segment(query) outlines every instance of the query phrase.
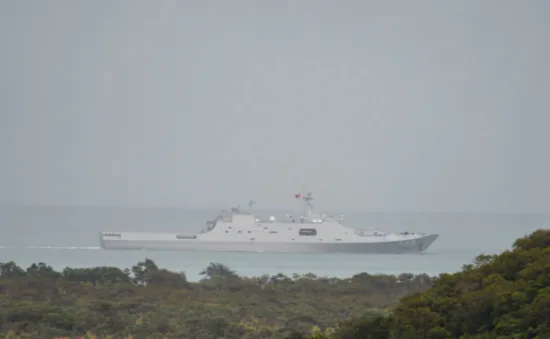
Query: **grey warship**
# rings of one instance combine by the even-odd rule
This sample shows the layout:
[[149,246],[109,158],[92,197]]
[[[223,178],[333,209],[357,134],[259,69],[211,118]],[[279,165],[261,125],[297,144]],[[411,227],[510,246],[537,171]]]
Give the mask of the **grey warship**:
[[337,217],[313,213],[312,203],[313,197],[311,193],[296,194],[295,198],[302,200],[305,206],[305,214],[297,218],[287,214],[281,221],[272,216],[267,220],[261,220],[252,211],[253,200],[249,204],[249,210],[242,210],[237,207],[228,211],[222,210],[214,220],[206,222],[206,227],[199,233],[165,233],[143,232],[100,232],[100,244],[103,249],[157,250],[180,251],[270,252],[335,253],[368,253],[395,254],[424,252],[438,238],[438,234],[413,233],[407,232],[390,233],[373,230],[359,230],[344,225],[343,214]]

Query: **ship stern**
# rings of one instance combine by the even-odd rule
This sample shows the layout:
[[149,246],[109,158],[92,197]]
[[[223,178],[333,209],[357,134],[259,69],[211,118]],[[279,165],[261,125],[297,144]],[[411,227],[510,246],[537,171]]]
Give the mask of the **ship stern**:
[[99,239],[100,247],[101,249],[105,249],[104,242],[103,232],[102,234],[100,231],[99,235]]

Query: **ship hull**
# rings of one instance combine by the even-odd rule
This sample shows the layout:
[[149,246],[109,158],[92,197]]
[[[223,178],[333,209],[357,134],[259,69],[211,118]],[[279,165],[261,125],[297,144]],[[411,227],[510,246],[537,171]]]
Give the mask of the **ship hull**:
[[119,250],[123,249],[128,250],[153,250],[176,251],[207,251],[230,252],[276,252],[299,253],[369,253],[388,254],[417,253],[425,251],[437,238],[438,234],[433,234],[407,240],[358,242],[296,242],[292,243],[288,242],[233,242],[213,241],[191,240],[180,241],[176,240],[149,240],[101,239],[101,247],[104,249]]

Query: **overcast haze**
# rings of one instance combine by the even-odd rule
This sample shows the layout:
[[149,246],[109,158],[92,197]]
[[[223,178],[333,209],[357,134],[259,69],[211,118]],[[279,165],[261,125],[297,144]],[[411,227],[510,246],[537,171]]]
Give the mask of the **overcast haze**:
[[0,204],[84,205],[125,205],[199,207],[245,204],[252,197],[263,208],[294,206],[293,193],[305,189],[315,192],[321,207],[384,211],[550,212],[550,135],[550,65],[550,5],[549,1],[274,1],[0,1]]

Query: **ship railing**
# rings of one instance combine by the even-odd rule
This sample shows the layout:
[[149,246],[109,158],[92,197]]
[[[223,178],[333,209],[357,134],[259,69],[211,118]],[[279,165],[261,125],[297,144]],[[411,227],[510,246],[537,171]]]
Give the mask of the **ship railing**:
[[402,231],[404,232],[396,232],[397,235],[403,235],[420,236],[426,236],[427,234],[428,233],[416,232]]
[[379,230],[373,229],[356,229],[355,232],[356,235],[363,236],[385,236],[388,234],[384,232]]

